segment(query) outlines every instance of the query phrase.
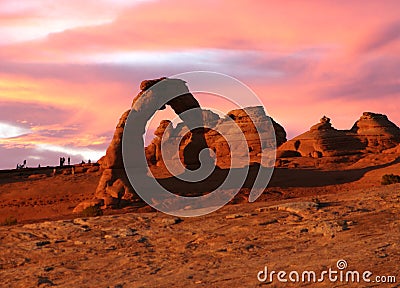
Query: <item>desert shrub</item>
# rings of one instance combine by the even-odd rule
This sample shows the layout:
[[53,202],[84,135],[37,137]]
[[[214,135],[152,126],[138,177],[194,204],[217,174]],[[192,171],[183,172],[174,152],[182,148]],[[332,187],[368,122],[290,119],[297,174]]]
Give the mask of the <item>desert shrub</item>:
[[400,183],[400,177],[399,175],[391,174],[386,174],[382,176],[382,179],[381,184],[384,185],[388,185],[398,183]]
[[81,213],[83,217],[94,217],[103,215],[103,212],[99,206],[90,206],[86,208],[81,212]]
[[17,223],[17,219],[15,217],[11,216],[8,217],[0,224],[4,226],[9,226],[16,225]]

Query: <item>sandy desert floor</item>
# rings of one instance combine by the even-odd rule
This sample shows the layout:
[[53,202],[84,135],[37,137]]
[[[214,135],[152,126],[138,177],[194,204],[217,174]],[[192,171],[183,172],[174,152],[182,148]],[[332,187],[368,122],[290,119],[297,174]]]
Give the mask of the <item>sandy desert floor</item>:
[[[80,218],[71,214],[72,208],[82,200],[91,198],[99,177],[99,172],[40,177],[23,175],[3,176],[0,188],[1,220],[11,215],[18,219],[17,225],[0,227],[0,287],[252,287],[400,287],[399,265],[400,261],[400,184],[384,186],[380,184],[381,175],[400,172],[400,162],[393,156],[362,159],[354,165],[324,170],[279,168],[275,172],[274,177],[262,197],[253,204],[242,201],[234,205],[229,205],[209,215],[193,218],[177,218],[157,212],[141,213],[131,208],[111,212],[116,214],[90,218]],[[322,283],[279,283],[275,275],[272,281],[259,282],[257,273],[267,265],[269,271],[306,271],[313,270],[317,275],[330,268],[338,271],[337,260],[345,260],[349,266],[344,271],[371,271],[370,283],[363,282],[359,283],[329,282],[326,276]],[[396,276],[397,283],[377,283],[375,276]]]

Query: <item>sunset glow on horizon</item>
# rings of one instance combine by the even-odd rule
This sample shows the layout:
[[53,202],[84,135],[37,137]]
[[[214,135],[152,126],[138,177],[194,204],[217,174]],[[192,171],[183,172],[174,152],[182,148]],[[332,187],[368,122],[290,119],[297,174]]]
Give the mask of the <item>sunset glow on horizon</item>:
[[[338,129],[350,129],[364,111],[382,113],[399,126],[400,118],[400,5],[399,1],[343,1],[339,2],[319,1],[165,1],[147,0],[125,1],[28,0],[20,1],[0,0],[0,155],[0,169],[13,168],[25,159],[30,167],[58,164],[58,157],[71,156],[73,164],[88,159],[95,161],[103,155],[111,139],[120,115],[129,108],[142,80],[199,70],[224,73],[238,79],[250,87],[263,102],[270,116],[285,128],[289,139],[306,131],[324,115],[331,117],[333,126]],[[207,101],[200,99],[201,105],[210,106]]]

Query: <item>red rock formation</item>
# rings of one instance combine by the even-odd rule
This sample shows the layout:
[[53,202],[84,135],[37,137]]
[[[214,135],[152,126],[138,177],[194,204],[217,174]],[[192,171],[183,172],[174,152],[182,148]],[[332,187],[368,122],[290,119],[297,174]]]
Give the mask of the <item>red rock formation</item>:
[[354,125],[351,130],[352,132],[357,133],[362,140],[366,145],[368,150],[374,152],[380,152],[386,149],[392,148],[396,146],[400,141],[400,128],[398,127],[388,119],[386,115],[379,114],[370,112],[364,112],[360,118]]
[[121,201],[130,201],[134,198],[136,198],[133,190],[126,175],[123,164],[122,153],[122,137],[126,120],[129,114],[130,110],[123,113],[118,123],[112,140],[106,152],[106,155],[99,161],[103,172],[96,190],[96,198],[104,200],[104,205],[113,207],[121,204]]
[[[155,132],[155,137],[149,146],[145,148],[145,154],[150,167],[165,166],[166,161],[179,160],[188,167],[194,167],[199,166],[198,153],[205,148],[209,148],[215,153],[216,163],[220,168],[231,168],[230,160],[232,154],[240,157],[248,153],[250,157],[238,165],[248,165],[252,162],[259,162],[263,153],[275,153],[275,147],[278,147],[277,157],[294,157],[301,156],[318,158],[329,156],[339,156],[372,152],[377,152],[394,147],[400,143],[400,129],[383,115],[367,112],[356,122],[351,130],[338,130],[332,127],[330,119],[324,116],[319,123],[311,127],[309,131],[298,136],[287,142],[284,128],[267,115],[262,106],[232,110],[223,118],[208,110],[201,110],[199,104],[190,92],[182,80],[161,78],[153,80],[146,80],[141,83],[141,90],[132,103],[132,110],[137,112],[141,109],[146,112],[146,105],[157,105],[156,97],[163,97],[163,93],[177,93],[181,96],[166,102],[180,117],[183,121],[174,128],[168,120],[161,121],[160,125]],[[119,207],[125,203],[130,203],[140,200],[132,189],[125,172],[122,155],[122,138],[127,118],[131,110],[127,110],[121,117],[105,156],[99,161],[103,172],[96,191],[95,198],[78,206],[75,212],[91,205],[103,205],[107,207]],[[161,151],[161,138],[168,144],[172,144],[179,148],[179,153],[164,160]],[[195,108],[195,114],[187,116],[186,111]],[[149,89],[158,82],[160,86],[156,89]],[[188,127],[203,127],[207,128],[197,128],[189,131]],[[230,138],[229,144],[223,136]],[[145,120],[150,117],[153,115],[145,115]]]
[[[126,121],[131,110],[127,110],[121,117],[117,126],[112,140],[105,155],[100,162],[103,172],[95,194],[96,198],[104,200],[104,206],[117,207],[122,206],[126,202],[138,201],[139,199],[130,184],[124,169],[122,153],[122,138]],[[200,105],[189,91],[184,81],[177,79],[168,79],[164,77],[157,79],[143,81],[140,86],[141,90],[138,95],[134,98],[132,105],[132,109],[137,111],[141,110],[146,111],[146,105],[153,105],[160,100],[155,97],[164,97],[159,92],[169,95],[180,95],[165,103],[171,107],[189,127],[203,126],[203,122],[197,117],[198,110],[189,116],[183,113],[189,109],[200,108]],[[200,166],[197,154],[207,146],[204,136],[204,130],[197,127],[186,141],[186,146],[184,163],[189,168]],[[149,161],[156,163],[160,160],[159,144],[156,138],[147,150],[145,154],[151,154]],[[165,133],[169,126],[169,121],[163,121],[155,133],[158,138]],[[149,88],[158,83],[157,89]],[[144,93],[148,93],[147,97],[143,97]],[[163,105],[160,109],[166,108]],[[153,115],[145,115],[150,117]]]
[[[216,163],[220,168],[231,168],[231,151],[235,151],[236,156],[245,156],[248,151],[250,158],[250,162],[256,162],[260,163],[260,154],[263,153],[262,148],[274,147],[280,145],[286,141],[286,133],[283,127],[266,115],[262,106],[256,107],[248,107],[244,109],[238,109],[230,111],[224,119],[220,119],[218,115],[208,110],[203,110],[203,121],[207,127],[205,136],[208,147],[215,153]],[[178,124],[175,129],[171,128],[163,140],[169,143],[175,143],[176,147],[179,143],[180,157],[181,162],[185,158],[183,154],[184,149],[188,145],[187,141],[190,137],[191,133],[187,131],[183,125]],[[163,166],[162,159],[159,154],[161,143],[161,132],[146,149],[146,154],[149,164],[155,164],[159,166]],[[156,131],[166,131],[164,119]],[[249,160],[243,159],[239,167],[244,166],[249,164]],[[224,136],[232,140],[229,145]],[[269,121],[275,130],[273,132],[270,125],[266,125]],[[276,143],[273,137],[275,132]]]
[[[221,119],[216,126],[216,131],[222,130],[233,139],[240,139],[240,134],[244,135],[245,141],[238,140],[231,143],[229,148],[228,143],[219,135],[212,131],[206,134],[207,144],[215,151],[217,158],[217,165],[223,168],[231,168],[230,158],[230,149],[235,150],[235,156],[245,155],[248,151],[250,158],[250,163],[260,163],[261,159],[261,153],[265,152],[269,149],[275,150],[276,147],[282,145],[286,140],[286,133],[283,127],[277,123],[271,118],[266,115],[262,106],[259,106],[233,110],[227,113],[227,117],[233,120],[236,125],[240,128],[240,131],[233,129],[231,122],[225,119]],[[241,166],[249,165],[245,158]]]
[[309,131],[302,134],[283,144],[278,150],[277,157],[281,158],[297,156],[302,156],[318,158],[328,156],[340,156],[366,153],[371,152],[376,153],[396,146],[400,141],[400,129],[394,123],[390,122],[385,115],[365,112],[361,118],[356,122],[351,130],[337,130],[330,124],[330,119],[324,116],[319,123],[311,127]]
[[[262,147],[274,147],[275,141],[271,129],[271,125],[265,125],[266,121],[271,121],[276,133],[276,143],[279,145],[286,141],[286,131],[271,118],[266,115],[262,107],[252,107],[230,111],[225,119],[221,119],[218,115],[208,110],[201,110],[202,116],[200,120],[189,118],[184,114],[185,109],[199,108],[198,103],[188,91],[181,96],[167,102],[184,121],[173,128],[170,121],[166,120],[161,121],[160,125],[155,132],[155,137],[149,146],[145,148],[145,154],[149,165],[164,166],[161,150],[161,138],[170,143],[175,143],[179,149],[178,160],[188,165],[198,161],[197,155],[203,148],[208,147],[214,151],[217,159],[217,164],[222,168],[230,168],[230,149],[234,150],[239,154],[243,151],[249,151],[251,162],[259,162]],[[96,191],[95,197],[102,200],[106,207],[119,207],[125,203],[139,200],[129,182],[124,169],[122,155],[122,138],[126,120],[131,110],[127,110],[121,117],[117,126],[112,140],[104,157],[99,161],[103,172]],[[230,148],[228,144],[222,136],[212,129],[219,129],[235,139],[237,133],[244,136],[245,141],[232,143]],[[153,80],[146,80],[141,83],[142,89],[148,89],[165,78]],[[206,125],[207,129],[197,129],[189,131],[186,124]],[[132,106],[135,107],[136,101],[142,101],[140,96],[147,91],[142,90],[134,100]],[[232,128],[232,122],[236,123],[241,132]],[[249,165],[248,160],[242,165]],[[87,207],[90,203],[79,206]]]

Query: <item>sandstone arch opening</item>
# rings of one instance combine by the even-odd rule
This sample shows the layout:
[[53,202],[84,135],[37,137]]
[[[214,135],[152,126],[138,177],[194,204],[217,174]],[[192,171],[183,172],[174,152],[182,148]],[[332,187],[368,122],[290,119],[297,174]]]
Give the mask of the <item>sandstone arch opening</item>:
[[[189,170],[196,170],[201,166],[199,155],[202,150],[209,148],[205,139],[204,132],[205,132],[200,104],[190,92],[185,82],[179,79],[169,79],[164,77],[158,79],[142,81],[139,94],[135,97],[132,103],[131,109],[125,112],[121,117],[118,124],[111,143],[107,150],[106,155],[99,161],[104,169],[96,191],[96,198],[104,200],[104,206],[121,206],[125,201],[130,202],[135,201],[135,192],[130,184],[125,171],[122,154],[122,139],[125,126],[128,117],[130,113],[140,113],[137,125],[142,130],[138,131],[142,136],[145,132],[144,130],[145,125],[151,118],[157,110],[165,109],[165,105],[169,105],[180,118],[190,131],[190,137],[183,152],[183,164]],[[145,149],[143,140],[139,143],[135,143],[136,150]],[[156,162],[160,151],[156,151],[152,157],[151,161]],[[171,123],[166,121],[165,128]],[[213,161],[210,157],[209,162]],[[187,111],[191,111],[188,115]]]
[[[143,121],[149,121],[156,111],[164,109],[168,104],[172,109],[180,118],[190,131],[190,138],[184,150],[183,157],[183,162],[186,168],[190,170],[195,170],[199,168],[201,164],[199,160],[199,155],[202,150],[208,148],[204,135],[205,131],[200,104],[187,87],[186,82],[180,79],[171,79],[163,77],[158,79],[142,81],[140,87],[142,90],[132,103],[132,109],[138,111],[145,109],[154,112],[149,118],[144,118]],[[165,102],[166,104],[158,105]],[[192,113],[184,113],[189,111]],[[143,101],[144,97],[147,100]]]
[[[100,161],[102,174],[95,193],[95,199],[81,203],[75,212],[88,206],[98,205],[104,208],[120,208],[126,206],[143,206],[143,202],[131,186],[132,179],[128,180],[123,161],[122,146],[125,124],[129,122],[128,128],[134,126],[133,134],[142,136],[135,138],[133,150],[138,152],[137,156],[142,156],[145,148],[145,159],[149,165],[143,175],[153,168],[158,171],[163,171],[157,165],[164,160],[160,149],[161,135],[166,134],[176,134],[183,133],[182,126],[188,126],[190,133],[189,138],[182,137],[184,143],[178,149],[182,156],[178,158],[188,170],[194,170],[200,166],[199,155],[202,150],[207,149],[216,159],[216,164],[210,156],[209,161],[214,169],[207,179],[190,183],[183,181],[179,178],[180,174],[173,174],[179,177],[153,175],[152,179],[157,181],[160,185],[173,194],[189,197],[194,197],[207,194],[219,187],[228,177],[229,173],[236,175],[246,173],[249,177],[243,177],[244,184],[239,184],[234,181],[229,181],[229,185],[225,184],[222,189],[230,195],[228,190],[237,189],[252,189],[254,183],[258,183],[253,187],[265,187],[263,181],[256,181],[260,167],[260,154],[272,152],[261,148],[278,146],[286,141],[286,133],[283,127],[267,116],[263,106],[254,106],[232,110],[222,117],[210,110],[201,109],[199,103],[190,92],[183,80],[162,78],[153,80],[145,80],[140,84],[141,91],[133,100],[131,109],[125,112],[120,119],[111,142],[104,157]],[[183,122],[173,127],[170,120],[163,120],[155,132],[155,137],[150,145],[144,147],[143,137],[146,125],[156,111],[164,109],[166,105],[170,106]],[[222,131],[235,139],[239,139],[238,135],[242,136],[243,140],[229,144],[218,131]],[[240,159],[235,165],[231,165],[231,155],[232,149]],[[246,152],[250,155],[249,159],[240,158]],[[265,167],[269,174],[274,169]],[[142,182],[142,177],[133,178]],[[268,163],[269,167],[273,167],[274,163]],[[185,112],[194,110],[189,115]],[[128,159],[136,159],[129,155]],[[133,114],[137,116],[130,119]],[[134,118],[134,122],[128,121]]]

